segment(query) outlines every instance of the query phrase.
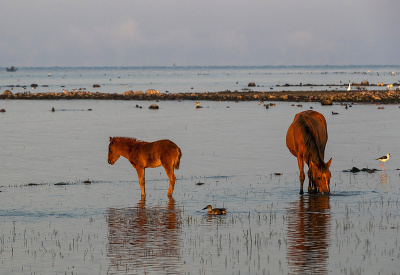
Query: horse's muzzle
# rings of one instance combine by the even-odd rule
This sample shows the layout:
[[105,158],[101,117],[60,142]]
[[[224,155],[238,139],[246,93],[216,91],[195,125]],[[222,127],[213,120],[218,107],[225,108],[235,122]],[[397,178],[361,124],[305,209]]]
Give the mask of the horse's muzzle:
[[108,163],[112,165],[116,162],[114,161],[113,161],[110,159],[108,159]]

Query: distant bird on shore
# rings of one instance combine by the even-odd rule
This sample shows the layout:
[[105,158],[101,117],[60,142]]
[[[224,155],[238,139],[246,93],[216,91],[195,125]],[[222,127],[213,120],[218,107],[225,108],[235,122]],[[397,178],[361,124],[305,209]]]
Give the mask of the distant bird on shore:
[[208,210],[207,214],[212,215],[223,215],[227,213],[226,208],[212,208],[212,206],[211,205],[207,205],[203,210],[208,209]]
[[196,104],[196,108],[203,108],[200,104],[200,102],[195,102]]
[[347,91],[350,91],[351,89],[351,84],[349,82],[349,85],[347,89]]
[[384,171],[385,169],[383,165],[383,163],[389,160],[390,156],[389,152],[386,156],[383,156],[377,159],[378,161],[379,159],[379,163],[382,167]]

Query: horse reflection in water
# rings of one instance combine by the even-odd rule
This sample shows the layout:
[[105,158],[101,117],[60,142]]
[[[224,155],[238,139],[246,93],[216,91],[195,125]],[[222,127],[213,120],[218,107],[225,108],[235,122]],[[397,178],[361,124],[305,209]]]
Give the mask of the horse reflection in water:
[[329,196],[313,195],[308,196],[302,196],[298,202],[292,203],[288,211],[288,223],[287,234],[288,244],[287,257],[288,263],[291,273],[302,274],[323,274],[327,273],[327,261],[329,257],[330,218],[330,211]]
[[167,206],[146,207],[144,198],[143,197],[136,207],[124,208],[109,208],[107,216],[108,218],[108,238],[109,242],[107,255],[110,260],[110,265],[108,274],[113,274],[123,272],[124,274],[151,273],[182,273],[183,264],[180,260],[180,240],[181,210],[176,208],[174,199],[170,198]]

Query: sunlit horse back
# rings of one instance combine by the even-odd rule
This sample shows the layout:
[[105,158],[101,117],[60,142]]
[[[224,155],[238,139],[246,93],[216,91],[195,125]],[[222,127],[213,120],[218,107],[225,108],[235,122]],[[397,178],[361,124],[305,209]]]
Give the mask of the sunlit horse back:
[[304,162],[308,165],[309,169],[308,172],[309,184],[308,191],[311,193],[317,193],[319,192],[329,194],[330,190],[330,182],[331,174],[329,169],[332,159],[325,163],[324,158],[325,147],[327,142],[328,137],[326,121],[323,115],[317,112],[310,110],[296,114],[294,120],[287,131],[286,144],[291,153],[297,158],[300,172],[300,194],[303,194],[303,184],[305,179],[304,168]]
[[108,163],[112,165],[117,161],[120,156],[127,158],[137,172],[141,189],[141,195],[146,197],[145,188],[145,168],[153,168],[163,166],[169,179],[169,183],[168,196],[172,196],[176,179],[174,172],[174,169],[179,169],[180,161],[182,154],[180,148],[173,142],[169,140],[160,140],[153,142],[147,142],[138,140],[134,138],[122,137],[110,137],[109,151],[108,158]]

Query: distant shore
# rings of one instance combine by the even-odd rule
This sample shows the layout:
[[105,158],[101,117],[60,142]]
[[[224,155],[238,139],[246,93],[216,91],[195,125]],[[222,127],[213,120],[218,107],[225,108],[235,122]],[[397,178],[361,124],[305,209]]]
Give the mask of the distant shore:
[[120,94],[116,93],[106,93],[82,91],[75,91],[69,92],[67,91],[56,93],[49,92],[45,93],[37,93],[23,92],[13,93],[7,90],[0,94],[0,99],[7,100],[69,100],[73,99],[110,100],[176,100],[237,101],[276,101],[299,102],[320,102],[325,105],[329,105],[333,102],[366,103],[396,104],[400,103],[400,89],[392,90],[361,90],[363,89],[348,91],[291,91],[268,92],[248,91],[241,92],[237,91],[206,92],[198,93],[191,92],[183,93],[160,93],[154,90],[144,92],[135,92],[131,91]]

